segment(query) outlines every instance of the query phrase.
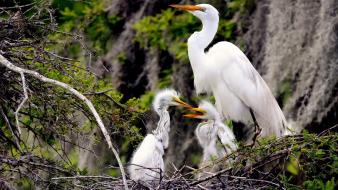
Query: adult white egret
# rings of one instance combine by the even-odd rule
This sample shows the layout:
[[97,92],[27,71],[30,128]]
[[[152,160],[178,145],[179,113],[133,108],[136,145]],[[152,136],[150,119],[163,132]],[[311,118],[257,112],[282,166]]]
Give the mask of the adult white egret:
[[191,108],[191,106],[179,99],[179,94],[174,90],[170,89],[166,89],[161,91],[157,93],[153,102],[153,108],[160,117],[157,127],[151,134],[147,134],[132,156],[128,170],[129,170],[130,178],[136,181],[140,180],[143,181],[147,181],[158,180],[161,176],[161,172],[164,172],[164,166],[163,159],[164,151],[168,146],[169,142],[170,120],[169,112],[166,110],[171,106],[181,106]]
[[[200,123],[197,127],[195,131],[195,135],[196,135],[199,143],[203,149],[203,158],[199,168],[207,167],[213,159],[218,159],[230,154],[237,149],[236,140],[234,135],[231,129],[222,122],[220,114],[218,113],[216,109],[211,103],[206,101],[202,101],[197,108],[189,108],[197,113],[188,114],[184,115],[185,117],[192,118],[202,119],[207,121]],[[216,143],[219,142],[220,146]],[[214,168],[210,169],[213,170]]]
[[[172,7],[188,11],[201,20],[203,26],[201,31],[193,33],[188,40],[188,54],[194,77],[194,85],[198,94],[204,92],[211,93],[215,96],[217,110],[221,113],[223,117],[230,119],[236,122],[241,122],[250,128],[254,123],[256,130],[256,134],[258,134],[258,128],[261,127],[261,136],[267,136],[274,135],[278,137],[284,135],[287,124],[284,115],[266,83],[252,65],[246,56],[238,47],[227,41],[219,42],[213,46],[205,53],[205,49],[212,41],[218,29],[219,15],[218,11],[212,6],[208,4],[200,4],[198,5],[171,5]],[[247,142],[255,135],[252,133],[248,136],[244,137]]]

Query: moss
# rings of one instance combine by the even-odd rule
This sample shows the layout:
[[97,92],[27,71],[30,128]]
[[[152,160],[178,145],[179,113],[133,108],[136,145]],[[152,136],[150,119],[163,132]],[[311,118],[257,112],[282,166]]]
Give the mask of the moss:
[[124,52],[120,52],[119,54],[118,52],[117,58],[118,62],[123,65],[124,64],[125,64],[127,60],[127,56]]
[[25,190],[34,190],[35,188],[35,186],[33,181],[26,177],[23,177],[19,179],[16,182],[17,188]]
[[280,90],[279,95],[281,98],[282,107],[286,105],[287,103],[287,102],[292,95],[292,87],[291,80],[287,79],[286,81],[285,79],[280,88]]
[[193,153],[191,156],[191,160],[190,158],[191,162],[191,164],[198,166],[199,164],[202,160],[202,155],[197,153]]

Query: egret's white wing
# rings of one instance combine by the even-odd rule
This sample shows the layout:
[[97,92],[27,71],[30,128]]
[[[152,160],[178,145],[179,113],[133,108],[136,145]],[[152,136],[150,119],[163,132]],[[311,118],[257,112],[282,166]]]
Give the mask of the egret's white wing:
[[[274,135],[279,136],[283,135],[286,125],[285,117],[266,83],[255,69],[242,51],[234,45],[228,42],[220,42],[213,46],[208,53],[212,57],[214,58],[214,64],[219,64],[221,75],[224,85],[248,107],[253,110],[255,116],[258,123],[262,129],[262,136]],[[227,106],[226,104],[221,106]]]

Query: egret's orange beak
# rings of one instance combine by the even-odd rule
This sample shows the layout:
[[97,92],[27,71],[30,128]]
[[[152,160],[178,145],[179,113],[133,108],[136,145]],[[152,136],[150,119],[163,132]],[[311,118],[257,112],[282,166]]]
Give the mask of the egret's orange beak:
[[174,101],[180,105],[181,106],[186,108],[191,109],[194,107],[192,106],[178,98],[177,99],[175,96]]
[[206,113],[206,111],[200,108],[189,108],[189,110],[196,112],[198,113],[192,113],[183,115],[183,117],[190,118],[198,118],[202,116]]
[[199,10],[203,10],[205,8],[195,5],[185,5],[173,4],[168,6],[175,8],[176,8],[180,10],[193,11]]

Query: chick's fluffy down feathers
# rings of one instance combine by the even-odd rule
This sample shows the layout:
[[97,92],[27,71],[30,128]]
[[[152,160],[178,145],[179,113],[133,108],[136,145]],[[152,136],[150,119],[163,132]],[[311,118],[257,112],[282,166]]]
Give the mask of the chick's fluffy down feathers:
[[129,168],[128,168],[131,179],[138,181],[138,180],[147,181],[155,180],[160,178],[160,171],[164,171],[163,155],[164,153],[163,147],[162,145],[156,138],[153,134],[148,134],[134,153]]

